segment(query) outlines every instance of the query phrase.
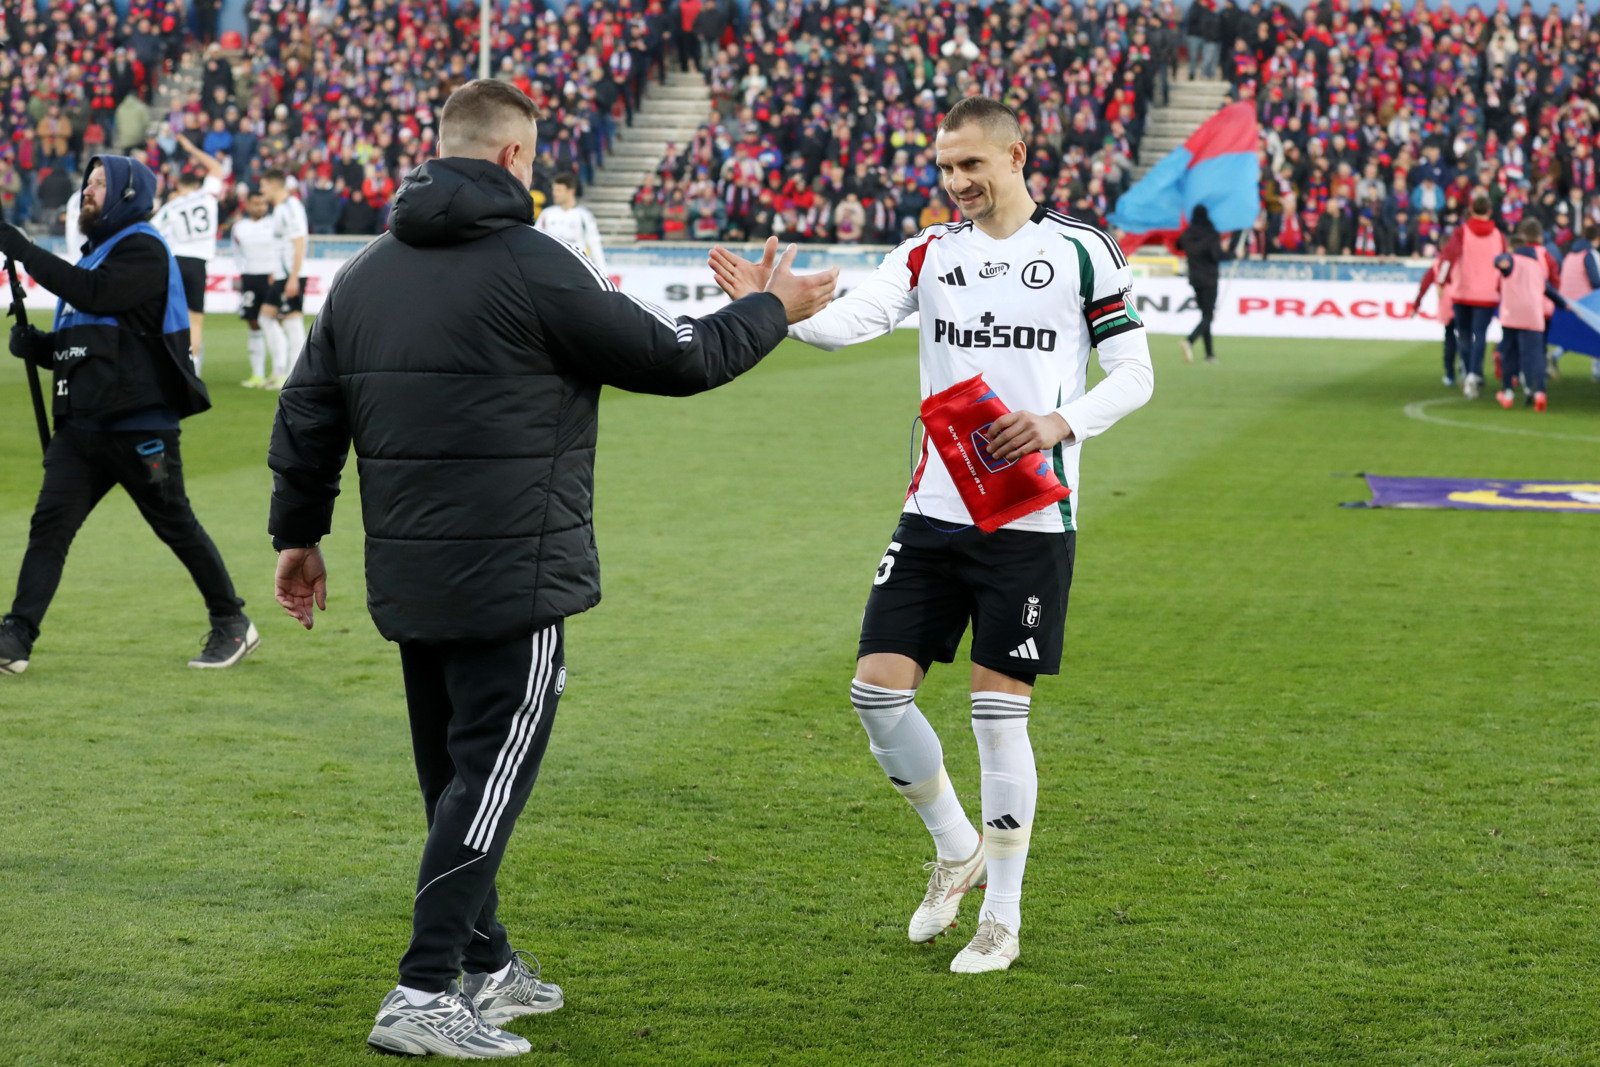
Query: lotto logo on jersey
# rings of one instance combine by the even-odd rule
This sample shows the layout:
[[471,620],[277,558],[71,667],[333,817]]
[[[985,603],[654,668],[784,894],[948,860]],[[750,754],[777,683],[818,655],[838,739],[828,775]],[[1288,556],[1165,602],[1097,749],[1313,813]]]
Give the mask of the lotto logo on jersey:
[[950,320],[935,319],[934,342],[975,349],[1000,348],[1054,352],[1059,337],[1055,330],[1024,325],[1013,325],[997,323],[992,313],[986,312],[979,318],[980,328],[967,329]]

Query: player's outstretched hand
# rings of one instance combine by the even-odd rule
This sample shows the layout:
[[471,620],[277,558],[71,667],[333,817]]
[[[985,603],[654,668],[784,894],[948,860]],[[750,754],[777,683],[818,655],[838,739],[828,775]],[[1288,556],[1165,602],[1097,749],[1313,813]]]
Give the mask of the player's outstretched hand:
[[763,290],[773,271],[777,258],[778,239],[774,236],[766,239],[762,259],[757,263],[750,262],[719,245],[712,248],[709,257],[709,263],[718,284],[731,299],[737,299]]
[[326,569],[319,547],[290,548],[280,551],[275,578],[275,600],[308,631],[313,625],[312,607],[326,611]]
[[1074,435],[1072,429],[1057,412],[1041,415],[1025,411],[1013,411],[999,417],[990,426],[987,449],[991,456],[1006,462],[1013,462],[1029,454],[1049,449]]
[[778,297],[783,303],[789,324],[794,324],[810,317],[827,306],[833,295],[839,272],[837,267],[802,276],[793,273],[792,266],[797,253],[797,245],[790,244],[773,270],[762,289]]

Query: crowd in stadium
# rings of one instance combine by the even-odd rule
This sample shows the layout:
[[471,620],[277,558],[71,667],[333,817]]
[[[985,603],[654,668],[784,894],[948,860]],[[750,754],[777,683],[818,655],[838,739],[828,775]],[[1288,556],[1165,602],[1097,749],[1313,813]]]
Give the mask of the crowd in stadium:
[[[80,162],[97,151],[132,152],[170,179],[188,162],[179,133],[225,162],[231,177],[224,207],[236,214],[241,193],[273,167],[296,176],[314,233],[371,234],[382,230],[391,194],[407,170],[435,152],[436,115],[450,89],[476,74],[478,21],[476,5],[454,8],[443,0],[249,0],[249,32],[231,51],[244,57],[232,63],[215,36],[215,0],[204,0],[205,18],[193,22],[181,0],[139,0],[120,18],[111,0],[26,1],[5,10],[0,82],[6,115],[5,144],[0,153],[0,191],[7,217],[59,232],[63,205],[78,185]],[[628,121],[639,101],[646,69],[660,66],[666,44],[665,15],[626,2],[577,2],[558,12],[537,0],[508,0],[495,24],[492,54],[495,72],[518,85],[545,110],[540,132],[542,177],[572,169],[588,181],[603,160],[619,121]],[[164,109],[158,83],[180,63],[186,47],[202,50],[200,83]]]
[[[1020,111],[1030,149],[1029,184],[1038,201],[1100,225],[1130,180],[1148,111],[1184,73],[1224,77],[1236,99],[1255,101],[1262,124],[1262,218],[1239,244],[1249,254],[1429,255],[1456,223],[1474,188],[1487,189],[1502,227],[1535,216],[1557,242],[1600,218],[1600,178],[1592,142],[1600,128],[1600,14],[1522,8],[1368,7],[1326,0],[1298,13],[1286,5],[1203,0],[1183,10],[1170,0],[1079,5],[936,3],[882,6],[857,0],[753,0],[744,12],[730,0],[582,0],[564,5],[507,0],[495,25],[491,66],[542,105],[540,179],[571,169],[588,183],[653,77],[672,65],[704,74],[713,99],[708,121],[690,143],[673,146],[633,200],[640,238],[734,240],[780,234],[785,240],[883,244],[951,215],[932,161],[931,130],[949,104],[974,92],[1005,99]],[[477,7],[438,0],[250,0],[241,60],[231,63],[215,41],[217,0],[138,0],[120,17],[112,0],[23,1],[6,7],[0,69],[6,135],[0,150],[0,199],[8,217],[55,229],[83,158],[99,150],[135,152],[171,178],[187,161],[178,133],[223,159],[231,174],[225,208],[268,167],[297,176],[314,233],[379,233],[396,183],[410,167],[433,152],[437,113],[448,90],[476,71]],[[159,87],[188,49],[203,49],[200,82],[165,109]]]
[[[675,239],[760,238],[773,233],[798,241],[890,243],[929,224],[951,218],[949,205],[938,189],[930,138],[939,116],[960,97],[977,93],[1005,100],[1020,112],[1030,150],[1030,187],[1037,201],[1100,223],[1130,178],[1148,108],[1166,90],[1168,69],[1177,58],[1179,10],[1171,1],[1098,6],[942,3],[901,6],[832,1],[753,0],[747,20],[721,37],[675,53],[677,63],[698,68],[710,84],[714,112],[691,144],[673,146],[634,201],[638,235]],[[696,0],[680,0],[674,32],[682,34]]]
[[1239,99],[1254,100],[1263,126],[1263,216],[1251,243],[1268,251],[1369,255],[1428,255],[1464,215],[1475,188],[1489,192],[1501,228],[1512,230],[1525,217],[1536,217],[1561,248],[1586,223],[1600,222],[1600,194],[1593,145],[1600,121],[1600,15],[1589,17],[1581,0],[1567,16],[1553,3],[1540,13],[1526,0],[1514,14],[1504,2],[1489,15],[1475,5],[1458,14],[1449,5],[1352,9],[1343,3],[1313,7],[1302,17],[1281,6],[1265,9],[1258,0],[1241,12],[1229,1],[1214,15],[1201,6],[1196,19],[1217,43],[1222,73]]

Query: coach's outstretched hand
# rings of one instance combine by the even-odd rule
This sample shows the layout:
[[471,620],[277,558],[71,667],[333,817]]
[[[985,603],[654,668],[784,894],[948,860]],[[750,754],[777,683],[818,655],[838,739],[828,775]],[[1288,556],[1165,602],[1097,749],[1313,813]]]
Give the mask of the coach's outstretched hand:
[[321,610],[326,611],[326,569],[319,547],[287,548],[280,551],[275,578],[275,600],[308,631],[313,625],[312,605]]
[[736,300],[753,293],[762,291],[776,266],[778,239],[773,236],[766,239],[762,258],[759,263],[751,263],[719,245],[712,248],[709,255],[709,263],[719,287],[732,299]]
[[[792,266],[797,253],[797,246],[791,244],[770,271],[761,290],[778,297],[783,303],[789,325],[805,320],[827,306],[835,290],[839,271],[837,267],[802,276],[793,273]],[[771,238],[761,262],[766,264],[776,247],[776,238]]]

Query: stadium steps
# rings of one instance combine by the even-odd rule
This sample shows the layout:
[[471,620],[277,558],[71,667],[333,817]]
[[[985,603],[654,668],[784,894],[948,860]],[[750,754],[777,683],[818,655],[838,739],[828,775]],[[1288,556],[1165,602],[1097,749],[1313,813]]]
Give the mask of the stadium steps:
[[709,119],[712,109],[708,86],[701,74],[673,72],[668,73],[665,85],[650,81],[632,126],[620,129],[605,163],[584,193],[583,202],[595,215],[605,245],[630,244],[634,242],[634,224],[630,206],[634,194],[647,174],[653,173],[669,143],[686,144]]
[[1140,147],[1140,161],[1134,169],[1134,180],[1142,179],[1148,171],[1172,150],[1182,144],[1196,128],[1228,102],[1228,83],[1221,80],[1172,80],[1167,106],[1152,107],[1147,115],[1143,140]]

